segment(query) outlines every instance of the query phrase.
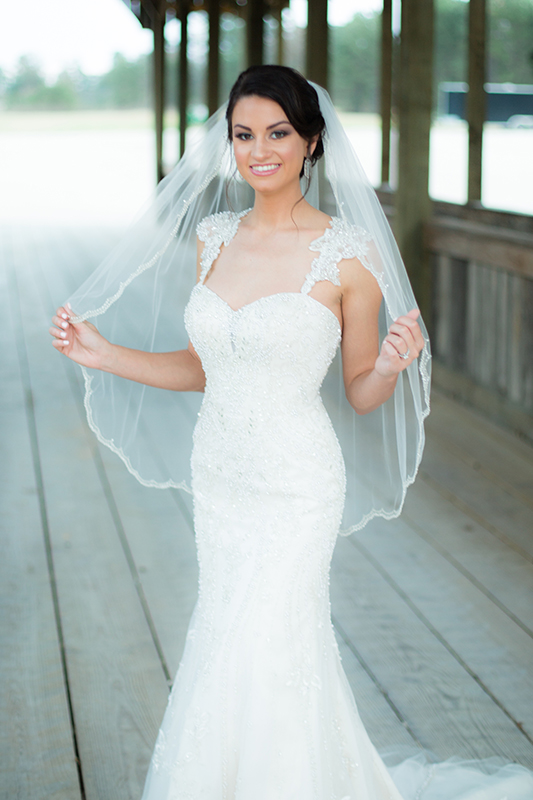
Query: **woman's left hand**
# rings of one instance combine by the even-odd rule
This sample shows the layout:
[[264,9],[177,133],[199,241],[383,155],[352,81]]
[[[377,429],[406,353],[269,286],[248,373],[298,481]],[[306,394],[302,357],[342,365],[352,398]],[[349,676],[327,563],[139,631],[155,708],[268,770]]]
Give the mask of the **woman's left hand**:
[[417,319],[420,313],[418,309],[413,309],[405,315],[398,318],[390,327],[387,335],[383,341],[379,355],[375,363],[375,370],[384,377],[391,377],[402,371],[418,357],[424,346],[424,340]]

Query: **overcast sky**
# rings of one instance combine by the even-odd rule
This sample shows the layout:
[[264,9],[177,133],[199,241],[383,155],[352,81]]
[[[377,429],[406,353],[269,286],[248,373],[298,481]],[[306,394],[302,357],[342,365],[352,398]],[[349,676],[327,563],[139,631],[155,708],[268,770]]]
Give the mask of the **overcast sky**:
[[[21,55],[33,55],[49,79],[54,79],[61,70],[73,64],[78,64],[85,74],[100,74],[107,71],[111,66],[113,54],[118,51],[130,59],[152,50],[152,35],[150,31],[144,30],[122,0],[20,0],[3,4],[0,31],[0,68],[10,74]],[[357,11],[366,12],[381,9],[381,0],[329,0],[329,18],[332,25],[344,25]],[[304,25],[306,20],[307,0],[291,0],[291,10],[295,24]]]

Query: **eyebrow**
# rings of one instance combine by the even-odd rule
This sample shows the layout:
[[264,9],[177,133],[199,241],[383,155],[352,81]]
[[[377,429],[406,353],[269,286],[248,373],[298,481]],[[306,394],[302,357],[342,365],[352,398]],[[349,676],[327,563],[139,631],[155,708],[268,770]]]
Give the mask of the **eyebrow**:
[[[268,126],[267,125],[267,130],[269,130],[278,126],[282,124],[292,124],[287,120],[286,119],[275,123],[275,124]],[[251,128],[248,127],[240,123],[236,123],[233,127],[240,127],[247,131],[251,131]]]

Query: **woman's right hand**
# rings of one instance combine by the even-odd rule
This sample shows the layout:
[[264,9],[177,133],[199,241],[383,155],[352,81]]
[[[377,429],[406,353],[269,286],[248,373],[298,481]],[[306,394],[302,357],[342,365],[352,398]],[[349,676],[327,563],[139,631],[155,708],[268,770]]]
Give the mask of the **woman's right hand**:
[[102,369],[105,362],[105,357],[110,346],[108,340],[103,337],[92,323],[85,321],[75,324],[71,323],[69,319],[75,315],[68,303],[66,307],[60,306],[52,318],[53,326],[48,329],[53,338],[53,346],[72,360],[81,365],[89,368]]

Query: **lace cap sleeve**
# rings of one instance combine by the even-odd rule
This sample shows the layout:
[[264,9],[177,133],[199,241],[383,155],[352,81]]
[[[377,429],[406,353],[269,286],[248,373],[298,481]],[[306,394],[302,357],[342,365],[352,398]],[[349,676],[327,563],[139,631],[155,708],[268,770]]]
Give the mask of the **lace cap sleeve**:
[[335,285],[340,286],[338,263],[343,259],[359,258],[366,267],[368,249],[371,236],[366,230],[359,226],[353,225],[337,217],[333,217],[330,224],[323,235],[311,243],[309,250],[320,253],[314,260],[302,288],[302,293],[308,293],[317,282],[327,280]]
[[201,263],[200,284],[204,281],[213,263],[220,253],[222,244],[227,246],[236,234],[241,217],[248,213],[248,210],[239,213],[228,211],[220,212],[204,218],[197,225],[196,232],[199,240],[205,243],[201,258]]

